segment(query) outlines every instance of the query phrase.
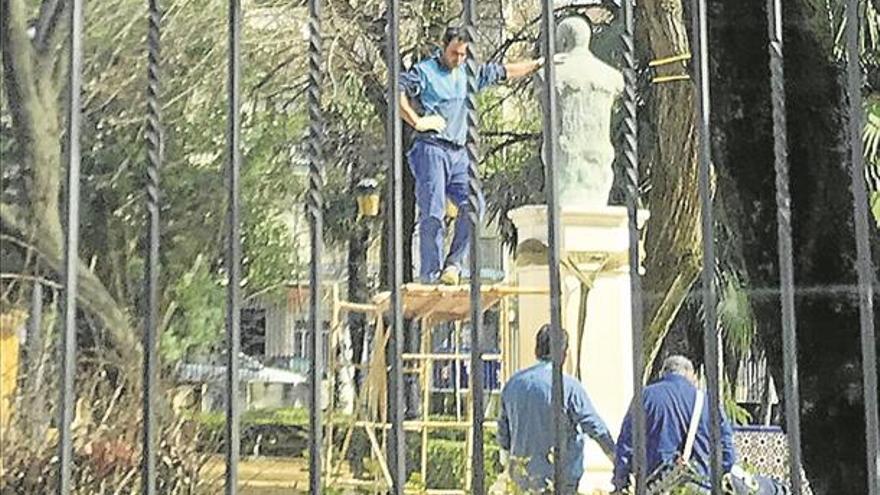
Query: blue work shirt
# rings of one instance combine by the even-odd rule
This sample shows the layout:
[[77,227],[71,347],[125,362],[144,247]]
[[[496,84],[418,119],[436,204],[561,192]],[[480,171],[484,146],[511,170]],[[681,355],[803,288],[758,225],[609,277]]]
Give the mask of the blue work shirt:
[[[422,116],[433,115],[441,115],[446,121],[446,128],[441,132],[416,133],[415,139],[426,138],[434,138],[460,145],[464,145],[466,141],[467,127],[466,117],[467,75],[464,64],[450,70],[442,62],[439,50],[431,57],[416,64],[410,70],[400,74],[399,89],[407,95],[414,107]],[[495,63],[487,63],[479,66],[477,76],[477,87],[478,91],[504,80],[507,72],[502,65]]]
[[[510,474],[520,487],[526,490],[543,490],[553,480],[553,466],[547,457],[555,444],[552,402],[552,361],[541,361],[514,374],[502,389],[502,408],[498,426],[497,438],[501,448],[509,452],[513,465]],[[583,473],[585,435],[597,440],[606,439],[611,449],[610,434],[605,424],[595,410],[583,386],[572,376],[564,375],[563,385],[565,414],[570,422],[565,446],[564,471],[568,486],[576,486]],[[525,474],[515,466],[518,460],[525,463]]]
[[[645,407],[647,462],[647,475],[653,473],[661,464],[674,461],[683,449],[695,403],[697,389],[686,377],[676,374],[669,374],[660,380],[646,387],[643,392],[643,403]],[[633,448],[632,425],[633,405],[625,417],[617,444],[613,483],[617,489],[629,486]],[[709,400],[704,400],[703,407],[691,457],[691,462],[701,476],[709,477],[710,442]],[[722,463],[725,472],[729,471],[735,462],[736,456],[733,444],[731,426],[722,413],[721,438],[723,456]]]

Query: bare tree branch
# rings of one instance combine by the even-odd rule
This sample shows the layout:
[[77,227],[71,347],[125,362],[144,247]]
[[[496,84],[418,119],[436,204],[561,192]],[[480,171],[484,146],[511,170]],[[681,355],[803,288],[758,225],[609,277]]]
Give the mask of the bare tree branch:
[[60,284],[47,278],[32,275],[16,273],[0,272],[0,279],[25,280],[23,281],[34,282],[56,289],[60,289],[64,287]]
[[[106,330],[108,331],[117,353],[127,362],[131,362],[140,351],[137,340],[127,316],[109,293],[101,281],[83,260],[79,260],[77,273],[79,286],[78,299],[86,311],[94,315]],[[33,243],[23,240],[27,230],[22,222],[15,215],[15,208],[6,204],[0,204],[0,219],[4,227],[3,239],[17,244],[36,253],[48,269],[61,274],[64,260],[62,252],[47,248],[40,242],[45,239],[37,237]]]
[[481,161],[481,163],[487,161],[490,157],[512,145],[528,141],[537,140],[540,135],[536,134],[511,134],[511,137],[492,147],[487,151]]
[[35,28],[35,34],[33,42],[36,51],[40,54],[45,53],[54,43],[58,29],[59,21],[66,7],[66,2],[63,0],[45,0],[41,3],[39,14]]

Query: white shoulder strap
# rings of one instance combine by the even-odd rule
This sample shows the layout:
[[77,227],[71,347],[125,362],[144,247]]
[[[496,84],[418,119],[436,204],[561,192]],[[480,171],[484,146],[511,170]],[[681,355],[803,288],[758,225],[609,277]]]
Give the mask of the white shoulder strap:
[[704,395],[703,390],[697,389],[693,412],[691,416],[689,428],[686,440],[682,454],[682,458],[687,461],[690,460],[698,428],[703,407]]

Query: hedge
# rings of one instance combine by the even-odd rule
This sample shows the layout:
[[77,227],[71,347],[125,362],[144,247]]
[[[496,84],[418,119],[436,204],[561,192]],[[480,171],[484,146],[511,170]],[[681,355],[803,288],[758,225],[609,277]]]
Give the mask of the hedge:
[[[406,440],[407,474],[411,486],[444,489],[462,488],[465,482],[466,467],[471,461],[465,446],[465,432],[461,430],[431,430],[428,442],[428,459],[427,480],[420,480],[421,454],[421,432],[407,432]],[[308,411],[304,409],[284,408],[267,410],[245,411],[241,417],[241,450],[243,455],[252,455],[259,439],[259,454],[267,456],[294,456],[307,455],[308,441],[307,437]],[[203,451],[222,452],[225,428],[225,413],[199,413],[194,418],[209,438],[202,446]],[[487,486],[494,482],[500,471],[500,462],[494,430],[485,430],[484,435],[484,465]],[[364,431],[358,427],[354,441],[352,447],[360,443],[364,448],[360,455],[369,456],[370,452]],[[345,427],[335,428],[334,443],[340,445],[345,431]],[[348,458],[352,459],[359,454],[350,452]],[[342,416],[333,419],[343,421]],[[431,419],[443,420],[443,416]]]

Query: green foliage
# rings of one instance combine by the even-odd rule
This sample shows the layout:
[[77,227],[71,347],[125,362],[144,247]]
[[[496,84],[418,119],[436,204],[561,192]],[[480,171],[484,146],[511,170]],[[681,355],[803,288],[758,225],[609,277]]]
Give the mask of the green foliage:
[[301,260],[299,255],[306,242],[294,236],[293,224],[304,207],[297,205],[305,186],[304,178],[294,173],[291,166],[292,152],[289,140],[291,136],[301,132],[305,125],[302,115],[268,111],[252,114],[244,142],[247,170],[243,177],[242,190],[249,192],[244,196],[243,209],[243,230],[242,241],[244,256],[241,262],[247,278],[242,283],[251,293],[295,279],[308,260]]
[[719,282],[721,286],[718,308],[718,321],[724,333],[725,343],[738,359],[751,351],[753,338],[755,333],[755,320],[748,292],[739,279],[735,271],[722,273]]
[[[408,435],[407,440],[407,464],[410,482],[415,486],[421,486],[432,489],[455,489],[464,486],[467,466],[472,463],[464,440],[450,440],[442,438],[435,438],[433,434],[429,437],[427,451],[428,463],[427,476],[425,480],[421,479],[420,471],[421,461],[421,435]],[[491,485],[498,476],[501,470],[498,447],[494,439],[494,433],[486,431],[484,437],[484,466],[487,486]]]
[[[248,410],[243,413],[240,420],[242,427],[253,425],[267,425],[284,426],[303,427],[308,425],[309,417],[309,413],[307,409],[303,408],[279,408],[275,409]],[[208,428],[222,428],[225,424],[225,412],[211,412],[209,413],[200,413],[196,417],[200,424]]]
[[699,489],[687,487],[679,487],[672,490],[669,495],[699,495],[705,492]]
[[[876,93],[868,95],[865,101],[865,116],[866,118],[864,136],[866,166],[873,171],[873,175],[875,179],[880,180],[880,87]],[[869,191],[870,195],[869,199],[870,203],[871,211],[876,222],[880,227],[880,191],[875,190]],[[876,188],[879,184],[873,184]]]
[[[463,431],[441,430],[431,430],[428,442],[428,463],[427,478],[423,481],[420,474],[421,460],[421,442],[422,438],[420,433],[408,433],[406,438],[408,481],[409,486],[413,488],[459,488],[464,486],[466,470],[471,461],[466,447],[466,439]],[[308,424],[308,410],[303,408],[281,408],[277,409],[253,410],[243,412],[241,422],[243,450],[247,450],[253,446],[260,431],[267,437],[267,432],[283,431],[303,433]],[[487,485],[493,483],[501,470],[498,448],[493,431],[484,431],[484,466],[486,474]],[[225,426],[225,413],[221,412],[197,413],[193,418],[210,437],[221,439]],[[341,443],[345,428],[336,429],[335,442],[337,446]],[[347,425],[348,418],[340,416],[324,419]],[[381,476],[377,466],[373,466],[367,462],[374,474]],[[359,428],[355,430],[355,437],[363,435],[363,430]],[[291,437],[289,441],[302,443],[302,438],[295,439]],[[367,456],[372,455],[368,450],[360,453]],[[354,439],[353,444],[358,444],[360,440]]]
[[729,420],[732,424],[741,425],[751,424],[753,419],[751,413],[745,408],[739,405],[736,401],[733,384],[725,380],[723,384],[723,409]]
[[178,314],[186,316],[175,319],[162,334],[160,345],[160,352],[167,360],[174,361],[184,358],[190,350],[197,351],[208,347],[219,340],[225,316],[225,294],[219,283],[217,274],[209,272],[209,267],[202,255],[198,255],[192,269],[177,280],[172,289],[172,298],[178,306]]
[[[308,441],[307,431],[308,421],[308,410],[300,408],[283,408],[269,410],[245,411],[240,417],[240,444],[242,453],[265,456],[300,456],[307,455]],[[193,418],[206,440],[199,445],[202,450],[208,452],[222,452],[225,436],[225,414],[221,412],[195,414]]]
[[[880,71],[880,13],[875,2],[866,1],[859,4],[859,49],[860,63],[864,73],[864,89],[865,99],[864,104],[865,118],[863,136],[866,167],[872,169],[875,177],[880,175],[880,89],[877,85],[877,75]],[[817,34],[825,33],[823,45],[838,63],[843,64],[846,58],[846,40],[845,3],[841,0],[807,0],[812,6],[814,14],[812,20]],[[871,202],[873,217],[880,225],[880,209],[872,194]]]
[[[324,196],[324,233],[329,243],[340,245],[348,240],[357,220],[356,202],[353,191],[354,186],[360,179],[374,178],[380,181],[380,191],[386,191],[382,184],[386,175],[385,151],[384,99],[381,108],[369,98],[369,94],[383,94],[384,82],[377,79],[370,69],[358,65],[352,54],[339,50],[346,55],[328,60],[327,75],[330,83],[325,95],[325,140],[324,145],[326,166]],[[340,45],[350,42],[339,40]]]
[[865,147],[864,151],[866,160],[876,168],[880,167],[880,92],[867,96],[864,103],[866,120],[865,125],[864,139]]
[[[538,156],[541,139],[541,116],[537,98],[527,86],[520,85],[513,88],[485,93],[480,96],[481,118],[484,156],[481,163],[484,191],[487,198],[487,220],[498,224],[505,242],[512,243],[516,229],[506,215],[508,211],[523,205],[544,202],[543,169]],[[518,115],[516,119],[509,119],[510,114]]]
[[870,204],[873,215],[876,220],[879,228],[880,226],[880,192],[876,191],[871,193]]
[[[164,359],[173,360],[212,348],[223,329],[226,274],[224,268],[227,195],[225,176],[227,108],[226,95],[226,7],[210,0],[174,0],[164,7],[162,61],[164,65],[161,97],[164,132],[161,226],[162,231],[163,319],[167,324],[160,343]],[[97,260],[96,271],[118,301],[133,314],[142,295],[144,257],[141,247],[145,234],[144,149],[145,76],[145,4],[131,0],[89,3],[86,20],[83,143],[83,258]],[[242,284],[245,297],[297,278],[305,265],[299,254],[305,242],[294,235],[303,230],[299,201],[306,182],[293,165],[304,151],[294,145],[304,136],[306,116],[301,107],[304,45],[299,29],[306,14],[301,6],[269,0],[245,11],[243,30],[241,180],[242,208]]]

